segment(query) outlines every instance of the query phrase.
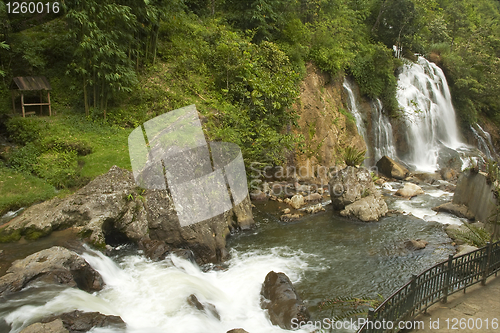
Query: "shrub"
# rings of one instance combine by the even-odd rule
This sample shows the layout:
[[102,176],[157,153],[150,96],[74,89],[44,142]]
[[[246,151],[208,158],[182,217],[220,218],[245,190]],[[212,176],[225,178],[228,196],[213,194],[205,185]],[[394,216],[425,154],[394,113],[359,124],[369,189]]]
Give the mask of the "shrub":
[[360,165],[364,162],[365,158],[365,155],[366,151],[364,150],[360,150],[355,147],[351,146],[348,146],[345,150],[343,155],[344,161],[345,162],[347,166],[356,166]]

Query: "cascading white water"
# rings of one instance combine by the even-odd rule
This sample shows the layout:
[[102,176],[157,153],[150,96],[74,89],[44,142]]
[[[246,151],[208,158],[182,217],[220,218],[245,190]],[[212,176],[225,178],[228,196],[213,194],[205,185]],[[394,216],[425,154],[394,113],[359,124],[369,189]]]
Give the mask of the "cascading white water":
[[484,153],[489,160],[494,160],[497,155],[494,146],[492,142],[491,135],[486,131],[477,123],[475,125],[470,127],[477,141],[478,145],[478,149]]
[[353,89],[354,89],[353,84],[348,78],[345,78],[343,84],[344,89],[346,90],[348,97],[348,105],[350,109],[350,113],[354,116],[358,132],[365,141],[366,142],[367,135],[366,134],[366,130],[363,117],[360,111],[359,105],[357,100],[354,94]]
[[[202,272],[199,267],[186,260],[173,256],[162,262],[153,262],[139,255],[132,255],[122,258],[119,265],[99,252],[91,251],[82,255],[102,276],[106,285],[102,291],[90,294],[75,288],[54,291],[42,295],[38,292],[37,297],[46,297],[47,301],[42,306],[24,305],[11,312],[5,319],[12,326],[11,333],[17,333],[30,322],[47,316],[54,313],[61,313],[78,309],[84,311],[97,311],[104,314],[120,316],[127,324],[127,333],[177,333],[224,332],[236,328],[243,328],[250,332],[288,332],[270,323],[265,311],[260,308],[260,293],[262,284],[268,272],[272,270],[286,273],[294,284],[300,281],[303,272],[309,268],[304,260],[308,255],[285,248],[275,248],[270,252],[255,251],[243,254],[233,251],[233,258],[229,263],[229,270]],[[208,302],[215,306],[221,318],[220,321],[211,315],[194,308],[187,303],[187,297],[194,293],[201,303]],[[92,332],[115,332],[108,328]],[[296,332],[309,332],[309,329],[301,329]]]
[[378,99],[377,99],[371,103],[372,109],[371,113],[372,121],[373,150],[374,156],[374,162],[377,162],[382,156],[386,155],[392,158],[396,158],[396,150],[393,141],[393,136],[392,127],[388,117],[383,112],[383,107],[382,102]]
[[417,63],[406,63],[403,68],[398,80],[398,87],[397,98],[404,113],[407,137],[410,150],[406,160],[415,166],[417,170],[433,172],[437,169],[438,155],[441,144],[455,150],[463,145],[460,140],[450,93],[445,76],[440,68],[423,57],[419,57]]

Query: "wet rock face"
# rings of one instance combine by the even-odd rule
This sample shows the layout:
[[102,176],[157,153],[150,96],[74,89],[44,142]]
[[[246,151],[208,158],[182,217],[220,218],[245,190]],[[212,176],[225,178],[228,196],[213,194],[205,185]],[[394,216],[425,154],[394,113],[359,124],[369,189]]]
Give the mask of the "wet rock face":
[[0,297],[18,291],[35,283],[40,282],[63,285],[71,287],[77,287],[85,291],[90,292],[101,290],[104,285],[102,278],[99,273],[92,268],[84,259],[74,252],[61,247],[54,247],[40,251],[29,256],[24,259],[15,261],[4,276],[0,277]]
[[263,284],[261,292],[263,299],[261,306],[263,309],[267,309],[272,323],[284,329],[292,329],[292,323],[296,320],[299,322],[303,321],[307,322],[310,318],[310,314],[300,298],[289,278],[283,273],[277,273],[271,270],[267,275]]
[[65,313],[60,315],[52,316],[42,320],[41,324],[57,321],[62,321],[64,328],[70,333],[81,333],[90,331],[92,328],[113,327],[122,330],[126,329],[126,325],[119,316],[108,315],[104,315],[98,312],[84,312],[76,310],[71,312]]
[[384,155],[376,164],[377,168],[378,168],[378,172],[390,178],[394,178],[400,180],[402,180],[406,178],[409,172],[407,169],[389,157]]
[[232,230],[248,229],[254,224],[250,200],[248,196],[231,210],[207,220],[184,227],[180,225],[173,200],[168,191],[162,190],[144,190],[137,187],[132,172],[113,166],[107,174],[100,176],[72,195],[64,199],[56,198],[28,208],[24,213],[11,221],[0,233],[11,234],[17,232],[28,237],[32,235],[40,236],[47,235],[53,231],[71,227],[76,228],[93,243],[100,246],[108,244],[113,246],[130,242],[142,245],[147,255],[151,254],[151,258],[162,259],[171,249],[180,248],[192,250],[198,263],[217,263],[227,258],[226,238]]
[[366,222],[371,221],[376,221],[387,213],[388,209],[386,204],[382,197],[380,191],[375,187],[370,173],[367,169],[348,166],[344,169],[336,173],[329,183],[332,203],[335,210],[341,211],[341,215],[347,217],[353,217]]
[[461,218],[466,218],[469,220],[473,221],[475,218],[474,214],[464,205],[460,205],[452,203],[453,202],[448,202],[433,208],[431,209],[438,212],[446,212],[454,215]]

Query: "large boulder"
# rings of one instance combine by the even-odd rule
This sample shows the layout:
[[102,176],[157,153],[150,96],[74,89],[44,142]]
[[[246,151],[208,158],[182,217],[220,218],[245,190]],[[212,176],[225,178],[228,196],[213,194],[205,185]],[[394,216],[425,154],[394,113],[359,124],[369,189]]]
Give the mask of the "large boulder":
[[364,222],[377,221],[381,216],[385,216],[388,211],[387,205],[381,196],[370,195],[355,202],[351,204],[346,206],[345,209],[340,212],[341,215],[345,217],[354,217]]
[[268,310],[269,316],[272,323],[284,329],[292,329],[292,320],[299,322],[303,321],[307,322],[310,318],[310,314],[300,298],[289,278],[283,273],[277,273],[271,270],[267,275],[263,284],[261,292],[263,299],[261,307]]
[[38,282],[50,283],[72,287],[77,287],[85,291],[91,292],[100,290],[104,285],[102,278],[84,259],[74,252],[62,247],[55,246],[35,253],[21,260],[15,261],[5,274],[0,279],[0,297],[9,293],[20,291],[22,289]]
[[355,217],[364,221],[375,221],[386,214],[388,210],[385,202],[382,197],[380,192],[374,185],[370,172],[365,168],[359,168],[348,166],[335,174],[329,183],[332,204],[335,210],[341,211],[342,216]]
[[390,178],[394,178],[399,180],[403,180],[408,176],[409,172],[405,167],[400,164],[389,157],[384,155],[376,164],[377,169],[378,167],[378,172]]
[[28,238],[35,238],[49,234],[53,231],[72,227],[76,228],[93,243],[100,246],[109,245],[116,245],[129,242],[141,244],[151,241],[163,242],[165,251],[175,248],[184,248],[192,250],[199,263],[219,262],[227,258],[226,239],[232,230],[247,229],[254,224],[250,200],[248,196],[239,204],[222,214],[200,222],[186,226],[181,226],[171,194],[165,190],[145,190],[138,187],[131,172],[114,166],[106,174],[101,175],[71,196],[63,199],[56,198],[28,208],[22,214],[11,221],[0,232],[6,238],[17,239],[22,235]]
[[420,194],[424,194],[424,192],[421,187],[415,184],[411,183],[405,183],[404,187],[396,191],[395,195],[400,196],[406,198],[411,198]]
[[432,209],[437,212],[446,212],[458,216],[456,217],[466,218],[471,221],[475,219],[475,217],[473,213],[469,210],[467,206],[455,204],[451,202],[448,202],[433,208]]

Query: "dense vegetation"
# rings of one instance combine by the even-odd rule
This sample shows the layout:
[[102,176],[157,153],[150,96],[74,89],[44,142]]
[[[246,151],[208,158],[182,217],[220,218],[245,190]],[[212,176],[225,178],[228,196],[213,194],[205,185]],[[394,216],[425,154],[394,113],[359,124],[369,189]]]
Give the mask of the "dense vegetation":
[[[114,163],[127,168],[125,139],[132,128],[155,116],[179,107],[195,103],[202,115],[209,139],[236,142],[242,149],[246,163],[256,161],[262,164],[282,164],[301,139],[291,131],[296,119],[293,108],[308,61],[334,76],[349,75],[355,78],[363,95],[381,98],[387,110],[396,117],[398,109],[395,97],[397,68],[402,64],[394,55],[394,44],[409,59],[416,53],[424,54],[443,68],[449,80],[455,105],[464,126],[485,116],[500,124],[500,19],[499,2],[494,0],[203,0],[77,0],[62,3],[59,13],[41,14],[9,14],[3,1],[0,5],[0,127],[18,147],[2,153],[1,178],[13,172],[27,181],[37,177],[60,189],[77,187]],[[6,117],[11,111],[9,86],[13,76],[46,75],[53,86],[52,101],[58,116],[53,119],[34,118],[22,120]],[[39,198],[46,197],[46,191],[42,188]]]

